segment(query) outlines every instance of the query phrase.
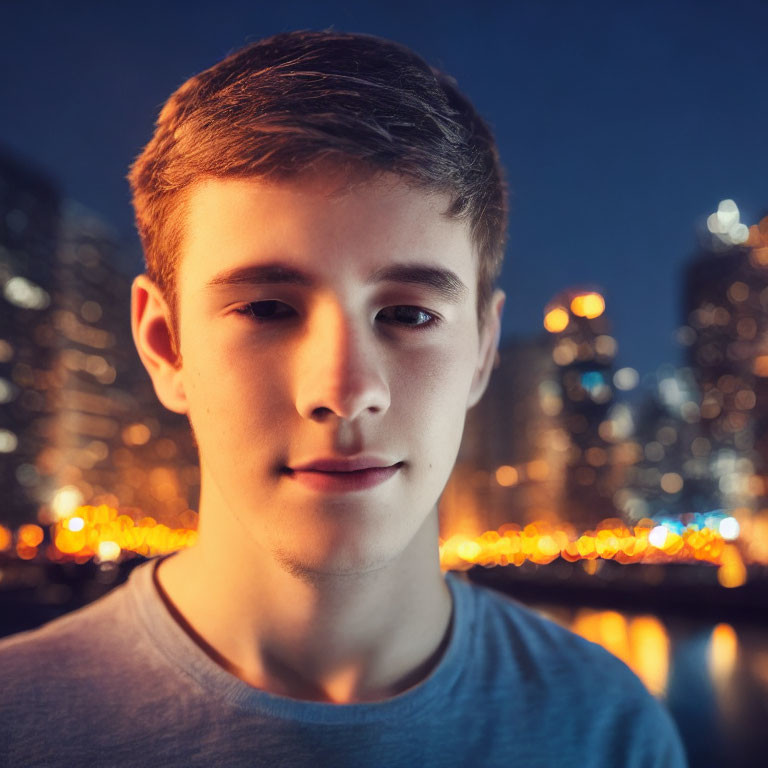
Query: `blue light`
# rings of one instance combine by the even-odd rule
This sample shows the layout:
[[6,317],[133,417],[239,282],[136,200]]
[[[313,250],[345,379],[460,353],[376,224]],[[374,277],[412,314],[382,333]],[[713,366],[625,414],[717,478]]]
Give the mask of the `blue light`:
[[581,379],[581,384],[584,389],[591,393],[593,393],[606,385],[606,380],[602,373],[595,371],[590,371],[582,374]]

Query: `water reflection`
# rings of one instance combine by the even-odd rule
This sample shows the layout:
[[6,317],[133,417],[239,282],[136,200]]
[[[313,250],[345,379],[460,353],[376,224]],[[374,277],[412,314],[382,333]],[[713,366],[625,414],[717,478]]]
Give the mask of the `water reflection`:
[[765,728],[768,717],[768,631],[763,627],[747,625],[734,626],[727,623],[710,624],[680,619],[664,619],[651,615],[636,615],[610,610],[604,611],[587,608],[565,609],[561,606],[534,605],[540,612],[589,640],[600,644],[630,666],[653,694],[666,705],[676,722],[686,747],[691,768],[727,767],[734,768],[758,765],[768,749],[768,733]]

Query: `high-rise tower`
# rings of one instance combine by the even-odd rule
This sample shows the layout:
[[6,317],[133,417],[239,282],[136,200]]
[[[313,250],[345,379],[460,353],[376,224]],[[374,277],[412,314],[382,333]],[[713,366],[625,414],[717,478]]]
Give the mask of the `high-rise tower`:
[[603,295],[594,290],[568,289],[557,296],[546,306],[544,324],[552,337],[552,358],[558,369],[556,381],[562,403],[561,423],[569,443],[560,516],[580,528],[589,528],[601,520],[615,515],[614,495],[619,483],[612,455],[609,412],[614,400],[613,363],[617,350],[616,341],[610,334]]
[[47,395],[51,387],[50,374],[55,354],[52,322],[52,269],[55,259],[59,222],[59,197],[52,183],[40,173],[2,153],[0,157],[0,483],[4,496],[4,519],[15,525],[33,517],[38,505],[41,479],[36,464],[36,458],[46,441],[46,432],[52,416],[50,400]]
[[708,218],[710,236],[688,266],[685,277],[684,300],[685,323],[680,330],[680,338],[688,347],[688,362],[695,375],[701,395],[700,407],[701,435],[708,445],[710,473],[717,479],[722,505],[726,507],[753,507],[765,500],[765,476],[768,466],[768,216],[759,225],[748,228],[739,221],[739,212],[733,200],[721,201],[717,213]]

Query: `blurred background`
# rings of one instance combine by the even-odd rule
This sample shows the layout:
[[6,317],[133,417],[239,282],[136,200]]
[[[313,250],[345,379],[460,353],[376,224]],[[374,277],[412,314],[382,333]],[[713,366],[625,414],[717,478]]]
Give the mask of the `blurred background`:
[[360,4],[295,0],[281,3],[17,2],[0,2],[0,468],[0,635],[28,629],[91,601],[118,584],[143,559],[195,543],[199,481],[196,455],[185,420],[160,408],[129,338],[129,285],[143,267],[124,175],[151,133],[160,105],[182,81],[249,41],[292,28],[325,28],[372,33],[398,40],[452,74],[488,121],[497,137],[512,192],[510,239],[501,285],[507,293],[502,348],[487,396],[469,415],[459,460],[441,501],[442,565],[516,597],[615,653],[632,667],[677,720],[692,766],[755,766],[768,747],[768,390],[768,162],[765,149],[768,5],[757,0],[614,3],[400,1]]

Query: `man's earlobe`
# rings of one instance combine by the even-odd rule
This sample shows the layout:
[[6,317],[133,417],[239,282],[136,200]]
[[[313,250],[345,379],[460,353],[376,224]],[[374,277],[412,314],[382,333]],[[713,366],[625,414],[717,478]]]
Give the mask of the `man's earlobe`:
[[135,278],[132,285],[131,304],[131,323],[134,342],[141,360],[152,380],[156,394],[163,405],[170,410],[182,414],[187,413],[187,401],[183,385],[180,361],[173,342],[170,311],[160,289],[147,275],[143,274]]
[[467,403],[467,409],[471,408],[479,402],[487,387],[493,369],[498,367],[498,351],[501,329],[501,318],[506,297],[504,292],[500,289],[496,289],[489,303],[484,325],[481,331],[478,364],[471,386]]

